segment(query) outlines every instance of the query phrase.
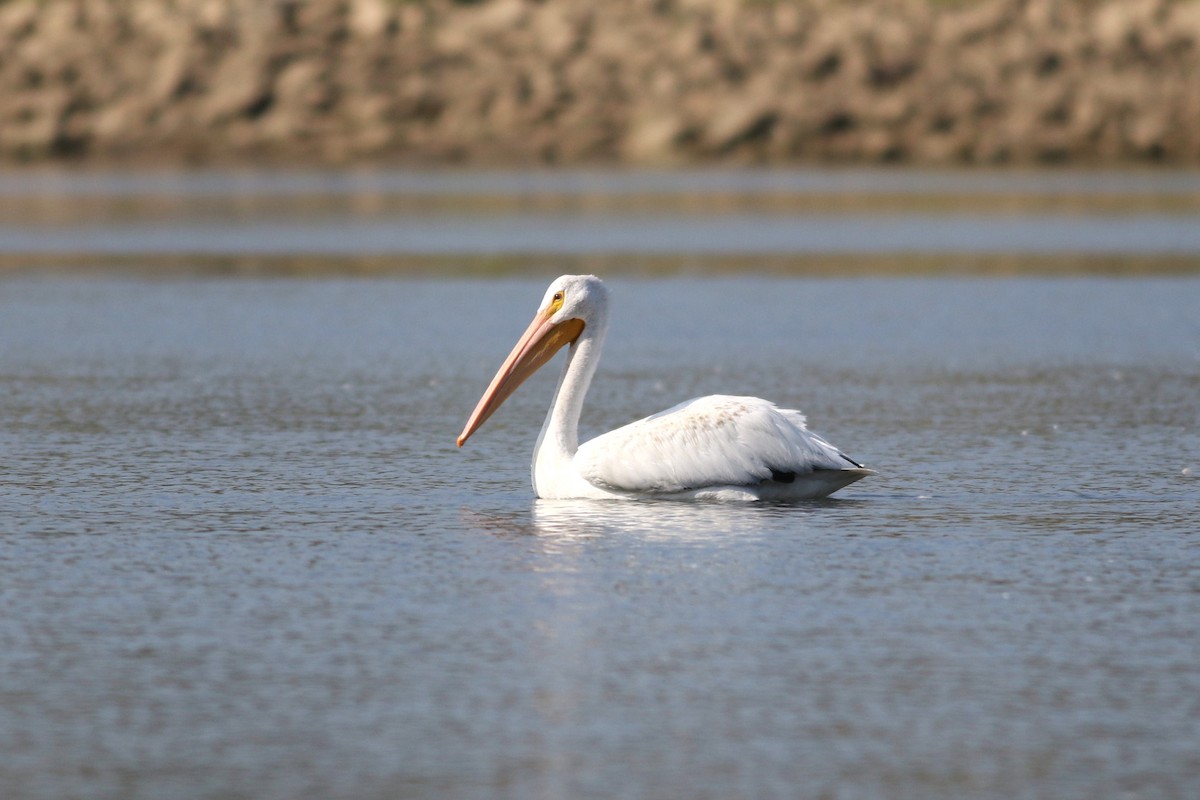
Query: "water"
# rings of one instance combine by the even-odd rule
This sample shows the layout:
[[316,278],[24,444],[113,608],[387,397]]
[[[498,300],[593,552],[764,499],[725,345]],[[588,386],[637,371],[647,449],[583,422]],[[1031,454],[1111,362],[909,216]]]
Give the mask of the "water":
[[988,255],[1188,258],[1189,270],[1200,251],[1200,172],[929,173],[874,171],[719,171],[668,173],[280,173],[124,174],[14,173],[0,179],[0,265],[16,256],[100,257],[139,256],[342,258],[378,255],[482,257],[520,256],[608,258],[685,256],[692,262],[722,256],[837,256]]
[[222,277],[199,267],[167,275],[14,269],[0,283],[0,795],[6,798],[787,797],[877,798],[1194,797],[1200,789],[1200,321],[1200,277],[1055,277],[612,277],[614,326],[584,416],[585,437],[704,392],[750,392],[805,409],[814,428],[880,473],[824,501],[781,506],[541,502],[530,497],[527,461],[556,377],[551,369],[522,388],[460,451],[453,438],[541,296],[545,279]]

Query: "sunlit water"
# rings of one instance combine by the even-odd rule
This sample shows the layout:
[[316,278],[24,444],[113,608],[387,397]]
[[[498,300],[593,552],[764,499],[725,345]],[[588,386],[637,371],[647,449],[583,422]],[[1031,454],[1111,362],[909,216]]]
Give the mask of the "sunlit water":
[[814,427],[881,473],[826,501],[779,507],[535,502],[528,487],[528,458],[555,376],[533,380],[460,452],[453,437],[541,295],[541,281],[7,279],[2,287],[0,538],[0,793],[5,797],[970,797],[1189,797],[1200,784],[1200,482],[1200,314],[1198,279],[614,280],[615,324],[585,418],[596,432],[700,393],[737,390],[804,407]]
[[528,460],[557,375],[551,367],[520,390],[460,451],[453,439],[541,297],[545,280],[132,277],[16,271],[0,282],[0,798],[823,798],[1195,798],[1200,789],[1200,278],[911,278],[613,277],[613,329],[583,418],[586,437],[702,393],[747,392],[806,410],[812,427],[879,473],[821,502],[764,506],[534,501]]

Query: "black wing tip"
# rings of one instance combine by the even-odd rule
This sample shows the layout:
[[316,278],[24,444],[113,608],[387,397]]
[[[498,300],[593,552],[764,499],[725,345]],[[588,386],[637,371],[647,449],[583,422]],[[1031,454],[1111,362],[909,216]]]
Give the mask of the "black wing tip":
[[839,458],[840,457],[852,465],[856,468],[861,469],[865,469],[864,465],[861,464],[855,461],[845,454],[838,451]]
[[853,466],[849,468],[840,468],[818,467],[801,472],[770,467],[770,479],[763,479],[782,484],[793,484],[801,474],[826,473],[833,473],[847,471],[859,471],[869,474],[875,474],[873,471],[844,455],[839,453],[842,458]]

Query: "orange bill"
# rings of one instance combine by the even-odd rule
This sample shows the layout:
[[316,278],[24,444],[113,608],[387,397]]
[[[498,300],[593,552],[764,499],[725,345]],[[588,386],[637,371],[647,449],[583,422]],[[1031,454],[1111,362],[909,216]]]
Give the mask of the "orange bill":
[[564,346],[575,342],[584,329],[583,320],[572,318],[555,323],[550,320],[555,308],[548,308],[539,312],[502,365],[471,415],[456,442],[460,448],[464,443],[521,384],[546,363]]

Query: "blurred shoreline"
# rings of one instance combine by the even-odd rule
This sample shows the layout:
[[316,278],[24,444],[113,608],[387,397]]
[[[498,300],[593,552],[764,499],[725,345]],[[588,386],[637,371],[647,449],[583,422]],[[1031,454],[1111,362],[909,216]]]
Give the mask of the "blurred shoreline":
[[1200,1],[1120,0],[1075,3],[1046,0],[799,2],[698,0],[613,2],[494,0],[476,3],[364,0],[296,2],[181,0],[170,4],[94,0],[0,1],[0,163],[328,166],[371,163],[414,166],[523,167],[545,165],[671,166],[827,163],[837,164],[1139,166],[1200,164]]
[[207,167],[183,170],[43,169],[0,171],[0,276],[55,273],[86,275],[491,277],[587,271],[607,275],[773,275],[814,276],[986,275],[1197,275],[1200,250],[1200,171],[1188,170],[828,168],[810,169],[715,168],[670,170],[390,170],[384,169],[250,170]]

